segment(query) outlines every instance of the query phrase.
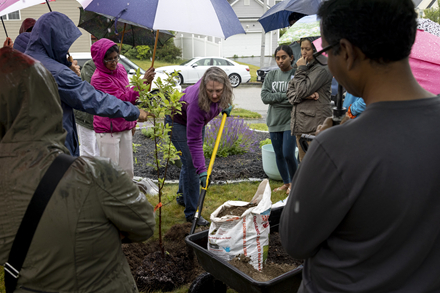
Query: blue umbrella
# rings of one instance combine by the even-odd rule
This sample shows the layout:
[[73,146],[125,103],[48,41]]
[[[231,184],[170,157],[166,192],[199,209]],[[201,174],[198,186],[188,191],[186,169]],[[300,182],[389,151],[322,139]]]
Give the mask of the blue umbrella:
[[129,0],[125,1],[117,0],[78,0],[85,10],[112,16],[124,22],[128,21],[156,30],[169,30],[217,37],[225,39],[236,34],[246,33],[245,32],[238,18],[227,0]]
[[288,27],[289,23],[288,19],[290,14],[294,12],[300,13],[308,15],[316,14],[322,1],[323,0],[286,0],[276,4],[271,8],[258,20],[261,24],[266,33],[276,29]]

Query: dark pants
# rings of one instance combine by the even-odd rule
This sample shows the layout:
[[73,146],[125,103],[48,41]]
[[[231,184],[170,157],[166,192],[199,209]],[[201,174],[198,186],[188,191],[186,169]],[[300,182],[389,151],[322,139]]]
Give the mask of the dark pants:
[[[179,185],[178,194],[182,194],[185,206],[184,215],[188,217],[194,214],[197,208],[200,191],[200,180],[192,161],[192,157],[187,142],[187,126],[177,123],[172,124],[172,119],[167,115],[164,122],[171,125],[173,125],[171,141],[177,150],[181,152],[180,158],[182,165],[179,180]],[[202,139],[204,136],[204,127],[202,133]]]
[[296,137],[291,135],[290,130],[282,132],[270,132],[270,136],[276,157],[276,163],[284,184],[290,183],[292,178],[296,171],[298,165],[297,161],[295,157],[296,143]]

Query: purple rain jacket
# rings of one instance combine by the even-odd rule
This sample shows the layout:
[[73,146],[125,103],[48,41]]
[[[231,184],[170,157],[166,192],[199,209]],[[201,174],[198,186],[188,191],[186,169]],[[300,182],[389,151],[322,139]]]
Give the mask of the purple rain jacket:
[[[104,57],[108,49],[115,45],[116,45],[113,41],[103,38],[93,44],[91,48],[91,52],[96,68],[91,80],[91,84],[96,89],[108,94],[115,96],[119,99],[134,104],[140,94],[128,86],[129,82],[126,70],[122,64],[118,64],[117,69],[112,71],[105,66]],[[93,123],[94,131],[97,133],[105,133],[120,132],[132,129],[136,126],[136,121],[128,121],[123,118],[114,118],[94,116]]]
[[185,93],[179,101],[184,102],[182,106],[181,114],[176,114],[174,117],[174,122],[187,126],[187,141],[194,167],[196,168],[198,174],[207,171],[205,164],[205,160],[203,150],[202,129],[206,124],[217,116],[221,111],[218,103],[211,103],[209,112],[207,113],[200,109],[198,105],[199,88],[201,83],[201,79],[197,83],[188,87],[182,92]]

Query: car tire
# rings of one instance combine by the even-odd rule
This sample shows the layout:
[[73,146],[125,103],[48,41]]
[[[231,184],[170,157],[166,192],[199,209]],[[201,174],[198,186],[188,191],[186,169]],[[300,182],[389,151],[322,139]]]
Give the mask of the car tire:
[[241,79],[239,75],[234,73],[230,75],[229,74],[229,79],[232,87],[234,88],[239,86],[241,82]]
[[184,82],[183,76],[179,73],[177,77],[177,83],[178,85],[182,85]]

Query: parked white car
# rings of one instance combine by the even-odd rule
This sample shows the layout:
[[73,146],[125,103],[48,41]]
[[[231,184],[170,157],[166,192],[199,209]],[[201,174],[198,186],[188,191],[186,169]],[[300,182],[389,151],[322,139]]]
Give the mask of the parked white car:
[[[120,59],[119,63],[123,65],[127,72],[128,77],[129,81],[136,73],[136,72],[139,67],[134,63],[126,57],[124,55],[120,55],[121,59]],[[85,53],[70,53],[73,59],[78,61],[78,65],[79,65],[81,69],[82,67],[88,60],[92,59],[91,54],[92,53],[83,52]],[[155,82],[159,76],[163,81],[167,78],[166,74],[162,72],[160,74],[156,69],[156,74],[152,84],[152,89],[157,88],[155,84]],[[180,91],[182,90],[181,85],[176,83],[175,88]],[[140,71],[142,75],[146,72],[141,68],[140,67]]]
[[189,84],[193,84],[199,81],[207,69],[213,66],[216,66],[224,70],[229,77],[232,87],[237,87],[241,83],[246,83],[250,81],[251,78],[249,66],[241,65],[231,60],[220,57],[195,57],[179,65],[160,67],[156,69],[156,72],[162,73],[163,72],[171,73],[175,71],[173,70],[180,71],[178,83],[181,84],[185,83]]

